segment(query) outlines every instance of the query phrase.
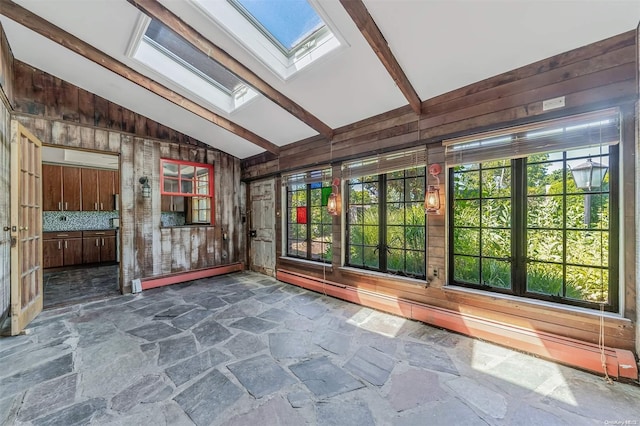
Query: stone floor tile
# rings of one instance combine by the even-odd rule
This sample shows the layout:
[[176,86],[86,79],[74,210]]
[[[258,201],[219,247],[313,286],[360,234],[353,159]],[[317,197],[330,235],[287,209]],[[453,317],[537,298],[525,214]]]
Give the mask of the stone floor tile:
[[161,322],[154,322],[128,331],[128,333],[152,342],[172,336],[181,332],[181,330]]
[[219,323],[210,317],[192,329],[192,331],[201,346],[212,346],[225,340],[232,336],[231,332]]
[[174,306],[175,302],[171,300],[164,300],[159,302],[150,304],[139,309],[133,311],[133,313],[142,317],[148,317],[153,316],[170,308]]
[[363,331],[357,338],[357,344],[364,346],[369,346],[392,357],[396,355],[398,345],[398,341],[399,340],[382,335],[372,332],[367,331]]
[[207,298],[198,300],[194,302],[205,308],[209,310],[216,310],[223,307],[229,304],[217,296],[213,296]]
[[174,338],[165,339],[158,342],[159,348],[158,365],[171,364],[191,356],[197,352],[196,343],[194,336],[189,334],[190,335],[181,336]]
[[297,332],[287,332],[283,333],[271,333],[268,335],[269,339],[269,346],[270,352],[274,358],[278,359],[293,358],[301,358],[306,356],[311,353],[311,346],[310,337],[307,333]]
[[278,324],[255,317],[245,317],[230,324],[229,326],[235,328],[241,329],[252,333],[257,334],[263,333],[274,328],[278,326]]
[[351,337],[350,335],[337,332],[330,330],[324,330],[313,335],[313,343],[319,346],[323,349],[338,355],[345,355],[349,350],[351,342]]
[[77,373],[56,378],[32,387],[27,393],[18,414],[18,419],[23,422],[35,419],[48,413],[59,409],[68,405],[74,401],[76,392]]
[[443,350],[433,346],[419,343],[405,342],[404,347],[409,363],[412,366],[426,368],[432,370],[458,375],[458,371],[448,354]]
[[195,309],[176,318],[171,321],[172,325],[180,329],[185,330],[190,328],[212,314],[210,311],[202,309]]
[[305,360],[288,367],[309,389],[317,398],[327,398],[364,387],[363,383],[355,379],[345,371],[334,364],[326,357],[320,357],[315,359]]
[[438,374],[433,372],[416,369],[411,369],[403,373],[392,375],[391,380],[391,386],[388,392],[387,399],[392,407],[399,412],[411,409],[430,402],[449,399],[450,395],[444,391],[440,385]]
[[264,295],[259,295],[254,298],[263,303],[272,305],[282,301],[291,296],[279,290],[272,293]]
[[259,407],[244,414],[236,416],[225,422],[225,426],[234,426],[263,425],[267,424],[270,426],[298,426],[306,424],[306,420],[281,397],[274,397]]
[[164,311],[158,313],[154,315],[154,320],[171,320],[192,310],[198,307],[194,304],[183,304],[181,305],[175,305]]
[[294,311],[303,316],[311,320],[317,319],[323,316],[327,310],[325,307],[320,305],[316,303],[311,302],[309,303],[295,306]]
[[359,327],[366,330],[388,337],[394,337],[401,333],[402,330],[410,320],[403,318],[380,312],[374,312],[363,320],[359,323]]
[[446,385],[450,387],[462,400],[473,406],[481,412],[495,419],[503,419],[507,413],[508,401],[504,396],[478,383],[474,380],[464,377],[458,378],[446,381]]
[[170,379],[178,386],[183,384],[202,373],[227,361],[231,358],[217,349],[213,348],[200,353],[188,359],[166,369],[165,372]]
[[139,380],[116,395],[111,400],[111,409],[120,412],[127,412],[139,404],[156,402],[166,400],[173,392],[173,388],[166,383],[166,379],[159,375],[149,375],[141,378]]
[[316,405],[316,422],[318,426],[358,426],[375,425],[376,423],[368,406],[363,401],[332,401],[323,402]]
[[91,420],[98,417],[106,410],[107,406],[106,401],[100,398],[96,398],[81,402],[33,421],[34,426],[48,426],[71,425],[89,424]]
[[241,332],[229,340],[224,346],[228,350],[237,358],[241,359],[260,352],[268,347],[259,337]]
[[208,425],[218,418],[238,400],[244,392],[217,370],[213,369],[199,380],[173,398],[187,414],[196,425]]
[[361,347],[345,365],[344,368],[353,374],[363,379],[376,386],[383,386],[386,382],[395,365],[396,361],[392,358],[377,350],[369,347]]
[[446,426],[450,425],[461,426],[487,426],[488,422],[483,419],[470,408],[462,402],[455,398],[454,398],[428,406],[428,408],[421,410],[414,410],[400,414],[394,418],[392,424],[395,426],[423,426],[427,425],[440,426]]
[[69,353],[55,359],[39,364],[33,365],[29,365],[27,369],[1,379],[2,396],[9,396],[28,389],[43,382],[73,372],[73,355]]
[[303,407],[308,404],[313,403],[312,395],[307,391],[297,390],[287,394],[287,399],[290,405],[294,408],[299,408]]
[[258,399],[270,394],[278,391],[288,385],[296,383],[295,379],[281,367],[270,357],[266,355],[260,355],[249,359],[228,365],[227,367],[252,396]]
[[296,314],[282,309],[276,308],[271,308],[257,316],[260,318],[280,323],[282,323],[288,320],[295,320],[299,316]]

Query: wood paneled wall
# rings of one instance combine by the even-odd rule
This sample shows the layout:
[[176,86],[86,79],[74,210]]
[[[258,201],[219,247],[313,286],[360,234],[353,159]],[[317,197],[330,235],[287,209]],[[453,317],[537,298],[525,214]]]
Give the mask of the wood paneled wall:
[[128,133],[139,137],[164,140],[176,143],[198,146],[207,148],[205,144],[163,125],[87,91],[33,67],[16,60],[14,68],[15,78],[13,94],[10,98],[16,112],[38,116],[56,120]]
[[[637,58],[638,46],[635,30],[608,39],[546,59],[427,100],[422,103],[422,114],[418,116],[407,106],[337,129],[331,142],[327,143],[318,138],[311,138],[283,147],[279,158],[267,153],[243,160],[243,180],[248,181],[316,165],[333,164],[334,175],[340,172],[339,164],[345,160],[426,144],[428,148],[428,163],[445,163],[441,140],[498,128],[613,106],[622,106],[625,126],[625,155],[623,191],[624,234],[636,235],[634,220],[628,219],[635,214],[635,185],[627,183],[635,177],[635,135],[628,133],[637,117],[633,108],[638,98]],[[526,303],[526,299],[498,300],[491,294],[451,291],[442,280],[433,279],[428,287],[390,276],[382,276],[342,267],[342,258],[336,253],[331,267],[314,267],[282,257],[282,246],[277,244],[278,269],[331,282],[473,315],[597,343],[598,339],[598,324],[597,313],[568,312],[564,309],[542,308]],[[625,238],[623,254],[624,276],[619,283],[624,297],[623,319],[606,318],[605,333],[609,345],[634,350],[637,296],[636,275],[636,239]],[[429,217],[428,265],[443,269],[440,278],[446,277],[445,260],[447,253],[445,214]],[[566,107],[550,111],[542,111],[543,100],[565,96]],[[334,246],[338,252],[342,226],[336,218],[333,235]],[[282,226],[277,226],[278,242],[282,241]],[[444,184],[440,190],[444,197]]]
[[[125,292],[131,291],[131,280],[245,261],[245,232],[240,218],[245,209],[244,186],[240,181],[240,160],[216,150],[139,137],[124,133],[20,114],[13,116],[46,144],[111,153],[120,155],[120,215],[122,275],[121,284]],[[213,164],[214,168],[215,212],[215,226],[192,226],[165,228],[161,227],[160,170],[160,158],[178,159]],[[143,198],[138,180],[142,176],[148,176],[152,187],[152,198]],[[225,230],[230,238],[223,241],[222,234]]]

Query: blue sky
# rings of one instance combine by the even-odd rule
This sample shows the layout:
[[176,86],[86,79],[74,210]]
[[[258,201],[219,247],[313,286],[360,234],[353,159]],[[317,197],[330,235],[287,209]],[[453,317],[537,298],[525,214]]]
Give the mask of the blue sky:
[[291,49],[293,47],[304,38],[323,25],[322,21],[315,11],[306,0],[236,0],[258,21],[287,49]]

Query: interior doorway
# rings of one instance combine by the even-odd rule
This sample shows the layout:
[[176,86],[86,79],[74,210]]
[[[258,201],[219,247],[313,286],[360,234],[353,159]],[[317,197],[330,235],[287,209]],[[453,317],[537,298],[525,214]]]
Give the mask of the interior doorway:
[[42,215],[43,239],[43,252],[42,259],[45,309],[110,297],[120,294],[120,184],[119,155],[45,146],[42,151],[43,210]]
[[250,183],[250,213],[249,217],[250,221],[249,225],[250,269],[271,276],[275,276],[276,257],[275,238],[275,179],[270,179]]

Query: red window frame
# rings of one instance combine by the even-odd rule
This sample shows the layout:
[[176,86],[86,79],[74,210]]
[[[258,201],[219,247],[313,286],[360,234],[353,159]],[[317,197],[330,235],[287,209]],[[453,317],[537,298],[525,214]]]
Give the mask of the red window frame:
[[[160,164],[160,191],[161,195],[205,198],[210,198],[210,224],[214,225],[214,169],[213,165],[201,163],[162,158]],[[194,172],[196,167],[208,169],[208,193],[204,194],[197,192],[199,187],[198,182],[200,181],[197,177],[195,173],[193,177],[184,179],[181,175],[182,166],[189,166],[194,167]],[[177,177],[166,177],[164,171],[165,164],[171,164],[177,166]],[[178,182],[177,188],[179,192],[165,190],[165,178]],[[191,192],[181,192],[183,187],[182,182],[191,182]]]

